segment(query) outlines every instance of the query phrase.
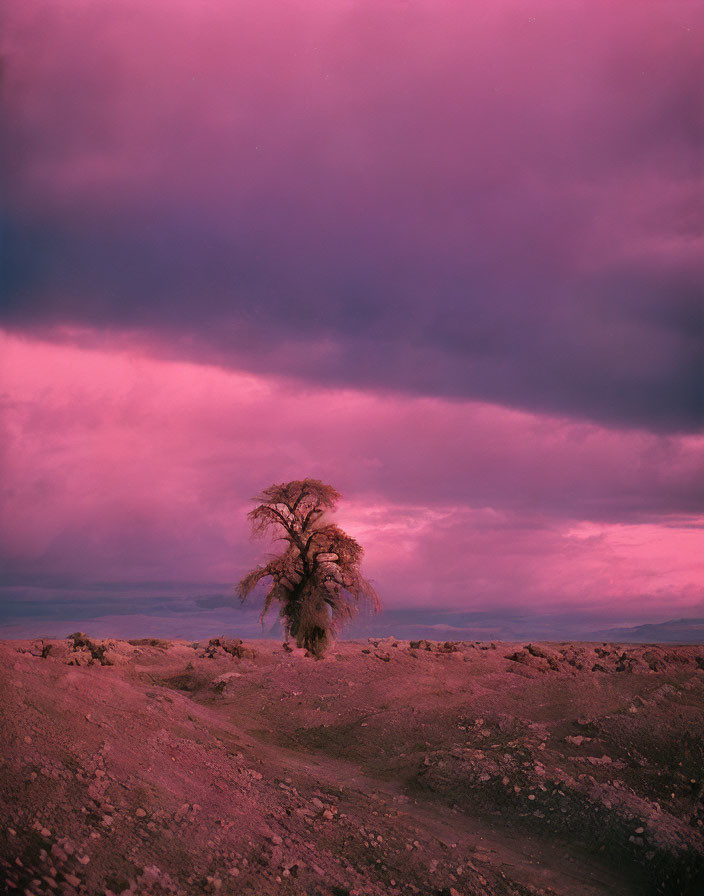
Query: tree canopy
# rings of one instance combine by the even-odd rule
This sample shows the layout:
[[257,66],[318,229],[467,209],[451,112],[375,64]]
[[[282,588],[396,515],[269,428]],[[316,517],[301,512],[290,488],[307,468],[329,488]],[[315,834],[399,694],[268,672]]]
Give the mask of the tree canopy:
[[360,571],[363,549],[357,541],[328,519],[341,497],[336,489],[315,479],[304,479],[270,486],[253,500],[258,504],[248,515],[254,536],[273,536],[285,542],[284,550],[267,564],[257,567],[244,577],[236,588],[243,601],[261,580],[269,578],[272,585],[266,595],[261,618],[262,622],[273,604],[278,603],[287,638],[293,637],[299,647],[305,647],[317,656],[323,655],[341,624],[353,617],[363,603],[378,611],[379,602],[376,592]]

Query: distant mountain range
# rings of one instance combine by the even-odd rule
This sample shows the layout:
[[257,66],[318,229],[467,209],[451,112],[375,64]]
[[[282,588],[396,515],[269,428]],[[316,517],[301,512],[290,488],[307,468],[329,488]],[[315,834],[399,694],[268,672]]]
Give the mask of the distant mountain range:
[[[276,613],[272,612],[263,628],[259,621],[260,606],[255,602],[243,607],[229,594],[204,587],[200,593],[192,594],[165,589],[161,594],[150,597],[142,593],[114,593],[105,589],[76,594],[45,592],[40,589],[21,591],[0,588],[0,638],[66,637],[72,631],[85,631],[94,637],[152,637],[198,639],[226,633],[244,638],[281,638],[282,632]],[[704,618],[683,618],[655,623],[615,626],[613,621],[593,613],[560,611],[544,612],[517,607],[498,608],[492,611],[447,609],[435,606],[388,608],[378,615],[362,614],[341,631],[343,640],[390,636],[405,640],[424,638],[435,640],[565,641],[704,644]]]
[[672,620],[660,623],[644,624],[633,627],[620,628],[614,628],[594,633],[592,640],[634,643],[669,643],[692,644],[704,644],[704,618],[684,619]]
[[704,618],[670,620],[665,622],[597,629],[598,620],[574,619],[565,614],[552,615],[507,613],[468,613],[410,609],[385,611],[381,616],[354,623],[346,629],[343,637],[350,638],[391,635],[402,639],[419,638],[462,640],[490,640],[520,641],[528,639],[548,641],[602,641],[632,643],[661,643],[704,644]]
[[529,639],[548,641],[602,641],[632,643],[661,643],[704,644],[704,618],[684,618],[662,622],[605,628],[596,628],[602,620],[585,617],[573,617],[566,613],[547,614],[518,612],[509,610],[494,612],[452,612],[425,608],[421,609],[396,609],[351,625],[346,631],[345,637],[357,638],[373,635],[393,635],[400,638],[420,638],[463,640],[490,640],[519,641]]

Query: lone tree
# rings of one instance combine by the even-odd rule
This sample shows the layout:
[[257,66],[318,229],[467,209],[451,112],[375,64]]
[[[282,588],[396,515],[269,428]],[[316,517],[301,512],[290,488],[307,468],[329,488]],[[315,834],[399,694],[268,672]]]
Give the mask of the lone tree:
[[270,578],[271,583],[260,618],[262,622],[273,603],[278,601],[287,641],[290,635],[299,647],[304,647],[318,657],[323,655],[341,624],[353,617],[362,602],[370,605],[375,611],[379,609],[379,600],[373,588],[359,572],[363,549],[356,540],[326,519],[326,512],[333,510],[341,496],[333,487],[314,479],[304,479],[271,486],[254,499],[258,504],[248,515],[254,536],[276,535],[286,544],[283,552],[268,563],[251,571],[236,588],[243,602],[261,579]]

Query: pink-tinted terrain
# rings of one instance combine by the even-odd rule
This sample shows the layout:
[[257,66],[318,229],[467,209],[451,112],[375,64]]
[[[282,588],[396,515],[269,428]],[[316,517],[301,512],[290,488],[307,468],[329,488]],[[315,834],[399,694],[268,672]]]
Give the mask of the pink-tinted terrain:
[[6,892],[30,894],[274,894],[494,896],[634,896],[700,893],[704,863],[704,648],[566,643],[409,642],[392,639],[340,643],[323,662],[267,641],[97,641],[76,635],[70,640],[0,642],[2,760],[0,764],[0,872]]

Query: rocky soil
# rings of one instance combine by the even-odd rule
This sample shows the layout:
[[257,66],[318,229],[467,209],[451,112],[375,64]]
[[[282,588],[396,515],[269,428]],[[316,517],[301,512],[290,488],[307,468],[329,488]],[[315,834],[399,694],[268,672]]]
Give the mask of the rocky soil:
[[5,892],[29,894],[275,894],[490,896],[695,895],[704,891],[704,648],[638,645],[462,643],[379,641],[342,643],[322,662],[274,643],[221,638],[199,643],[160,640],[96,641],[78,632],[66,641],[0,642],[0,879]]

